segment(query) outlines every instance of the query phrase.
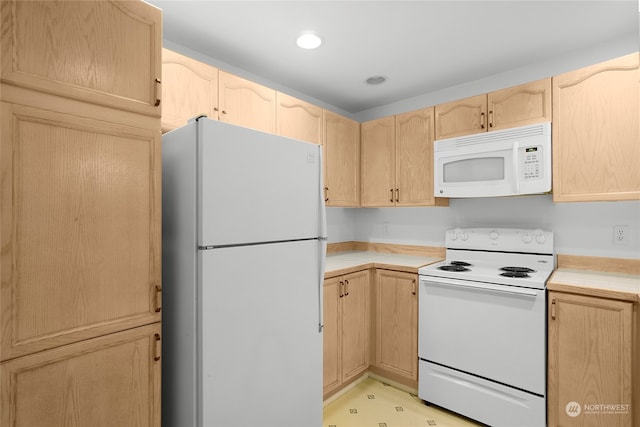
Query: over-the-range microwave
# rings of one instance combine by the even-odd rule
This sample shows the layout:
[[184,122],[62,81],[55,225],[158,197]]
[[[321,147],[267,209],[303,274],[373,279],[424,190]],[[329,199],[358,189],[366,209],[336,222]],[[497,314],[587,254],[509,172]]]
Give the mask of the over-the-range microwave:
[[537,124],[434,141],[434,196],[457,198],[507,196],[544,193],[551,191],[551,122]]

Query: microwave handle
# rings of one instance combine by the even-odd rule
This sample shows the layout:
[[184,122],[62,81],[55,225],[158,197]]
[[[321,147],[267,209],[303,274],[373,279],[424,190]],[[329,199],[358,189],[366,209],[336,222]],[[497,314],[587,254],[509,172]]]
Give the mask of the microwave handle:
[[515,194],[520,194],[519,168],[519,160],[518,156],[519,148],[519,141],[514,141],[512,149],[513,169],[515,189]]

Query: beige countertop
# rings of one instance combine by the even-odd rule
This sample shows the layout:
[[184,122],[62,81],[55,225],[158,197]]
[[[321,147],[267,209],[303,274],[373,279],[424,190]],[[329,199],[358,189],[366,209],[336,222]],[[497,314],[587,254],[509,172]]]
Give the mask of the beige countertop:
[[640,301],[640,275],[612,272],[605,272],[593,270],[585,270],[559,267],[552,275],[548,282],[547,287],[550,290],[569,292],[592,296],[620,299],[631,301]]
[[416,273],[420,267],[437,262],[442,260],[442,258],[422,256],[366,251],[356,251],[352,252],[343,252],[327,255],[326,259],[325,278],[331,277],[369,268],[383,268],[409,272]]

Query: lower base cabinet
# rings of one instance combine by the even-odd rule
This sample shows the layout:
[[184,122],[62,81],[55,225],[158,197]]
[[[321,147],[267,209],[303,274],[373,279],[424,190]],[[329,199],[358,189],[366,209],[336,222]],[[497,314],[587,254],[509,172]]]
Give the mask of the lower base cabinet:
[[374,346],[375,357],[371,370],[375,373],[410,387],[417,389],[418,372],[418,297],[417,293],[418,285],[418,275],[414,273],[377,269],[374,280],[375,321]]
[[161,367],[160,324],[156,323],[52,349],[0,363],[0,394],[1,398],[0,427],[100,427],[126,426],[133,427],[160,427]]
[[640,364],[637,339],[638,320],[637,305],[631,302],[550,291],[548,297],[548,426],[553,427],[557,426],[630,427],[640,425],[638,402],[639,372]]
[[369,308],[370,294],[369,287],[370,275],[368,269],[324,280],[324,290],[323,377],[323,394],[325,398],[361,375],[369,366]]

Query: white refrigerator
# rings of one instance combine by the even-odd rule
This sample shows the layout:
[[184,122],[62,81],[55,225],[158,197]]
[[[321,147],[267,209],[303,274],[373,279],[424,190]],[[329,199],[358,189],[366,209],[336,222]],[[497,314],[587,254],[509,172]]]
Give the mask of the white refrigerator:
[[318,427],[322,425],[322,291],[326,243],[326,222],[322,183],[321,146],[235,126],[201,117],[180,128],[165,134],[162,142],[163,256],[162,427]]

